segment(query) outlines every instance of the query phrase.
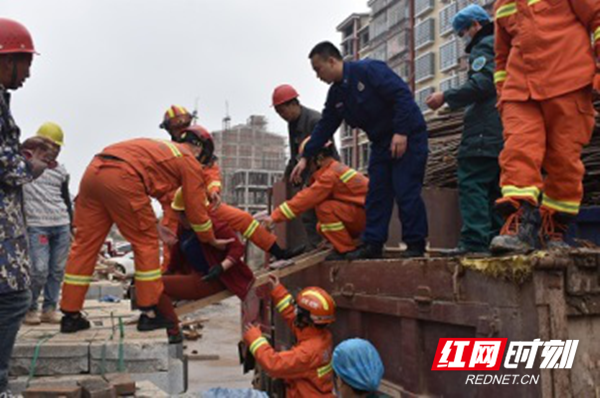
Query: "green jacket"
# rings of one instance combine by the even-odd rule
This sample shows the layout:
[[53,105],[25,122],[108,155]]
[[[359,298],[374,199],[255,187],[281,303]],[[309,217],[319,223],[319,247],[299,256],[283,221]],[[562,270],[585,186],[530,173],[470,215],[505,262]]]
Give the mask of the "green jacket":
[[451,109],[466,107],[464,117],[464,127],[458,157],[498,157],[503,145],[502,126],[499,114],[496,108],[497,96],[493,79],[494,69],[494,45],[493,24],[488,24],[481,29],[466,49],[469,54],[469,69],[467,82],[459,88],[450,89],[444,92],[444,99]]

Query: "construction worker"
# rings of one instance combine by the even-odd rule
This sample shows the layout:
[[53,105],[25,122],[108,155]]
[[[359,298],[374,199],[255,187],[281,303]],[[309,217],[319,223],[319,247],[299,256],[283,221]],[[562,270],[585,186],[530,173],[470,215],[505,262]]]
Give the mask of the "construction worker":
[[[304,212],[310,209],[315,209],[318,220],[317,230],[334,246],[335,252],[329,255],[325,260],[332,261],[337,261],[345,259],[347,253],[354,251],[356,247],[355,241],[365,229],[366,217],[364,206],[368,188],[368,179],[360,173],[337,161],[333,157],[333,145],[330,141],[310,160],[309,169],[312,175],[309,185],[289,200],[280,205],[271,215],[264,220],[265,224],[269,225],[275,222],[291,221]],[[300,145],[299,152],[302,156],[309,136]]]
[[[194,140],[200,149],[198,159],[202,164],[202,171],[207,189],[207,194],[210,199],[210,211],[215,217],[229,225],[234,231],[238,232],[248,239],[261,249],[271,254],[278,259],[289,259],[299,254],[305,249],[301,247],[293,249],[283,249],[276,243],[277,237],[263,227],[247,212],[221,202],[220,196],[221,190],[220,171],[214,151],[214,143],[211,134],[203,127],[196,125],[187,128],[180,134],[179,141]],[[167,217],[172,217],[172,214],[166,213]],[[173,223],[169,221],[169,226]]]
[[[32,299],[30,308],[24,319],[24,324],[35,325],[42,323],[60,323],[61,315],[56,311],[67,258],[71,242],[72,220],[72,205],[69,189],[69,175],[64,165],[60,164],[56,168],[46,170],[38,179],[24,186],[24,201],[30,252],[32,262],[31,273],[31,287]],[[64,143],[64,134],[61,127],[55,123],[45,122],[37,131],[36,136],[46,138],[59,154]],[[42,291],[44,297],[41,314],[38,310],[38,300]]]
[[500,156],[502,198],[497,201],[497,208],[506,219],[500,235],[491,241],[491,251],[498,253],[534,250],[539,237],[545,248],[569,247],[563,239],[569,225],[577,216],[583,194],[582,180],[585,170],[581,158],[582,149],[590,140],[594,124],[594,110],[592,104],[592,85],[596,72],[596,59],[600,52],[600,3],[596,0],[553,0],[549,1],[499,0],[495,2],[495,79],[498,95],[498,105],[504,128],[504,148]]
[[308,163],[308,159],[316,155],[317,151],[328,142],[344,119],[350,126],[363,129],[367,134],[371,143],[369,167],[369,189],[366,201],[366,229],[362,237],[363,245],[347,255],[348,260],[382,257],[382,249],[388,237],[388,230],[395,196],[399,209],[399,214],[402,225],[402,238],[407,247],[404,257],[415,257],[424,255],[428,228],[425,205],[421,197],[421,192],[428,152],[426,124],[409,88],[384,62],[368,59],[350,62],[344,62],[338,49],[331,42],[323,42],[316,45],[309,54],[313,68],[319,78],[331,86],[321,119],[315,128],[300,160],[292,173],[292,179],[297,181]]
[[335,321],[335,303],[332,297],[325,291],[318,287],[309,287],[302,290],[294,301],[291,295],[275,275],[269,275],[269,281],[272,288],[271,295],[275,307],[291,329],[297,342],[291,350],[278,352],[272,347],[262,333],[259,327],[250,325],[245,326],[244,340],[250,351],[260,365],[270,377],[281,379],[286,383],[286,398],[333,397],[333,378],[331,362],[331,357],[333,345],[331,333],[327,327]]
[[[321,118],[321,114],[317,111],[306,107],[301,104],[299,100],[299,95],[295,88],[288,84],[284,84],[275,88],[272,97],[272,105],[279,116],[288,123],[288,130],[290,149],[290,159],[285,170],[284,177],[288,182],[291,173],[298,161],[300,145],[312,132]],[[311,250],[317,247],[322,240],[321,236],[317,233],[317,217],[315,211],[312,209],[302,213],[301,218],[307,238],[308,244],[307,249]],[[303,176],[303,183],[300,185],[296,184],[292,184],[292,196],[296,194],[310,179],[310,175],[306,172]],[[334,147],[334,158],[339,161],[339,156]]]
[[201,150],[191,140],[181,145],[164,140],[142,139],[133,139],[109,146],[96,156],[86,170],[81,182],[78,197],[75,204],[75,239],[67,262],[61,306],[64,315],[61,321],[61,332],[70,333],[89,328],[90,324],[80,313],[100,249],[114,222],[122,234],[132,245],[135,258],[135,281],[138,307],[143,311],[136,328],[141,331],[171,327],[172,323],[165,318],[155,308],[163,289],[161,277],[157,222],[149,196],[164,202],[162,198],[182,186],[188,218],[199,239],[220,249],[224,248],[226,242],[214,238],[211,220],[205,205],[205,187],[201,172],[201,166],[196,159]]
[[499,186],[500,168],[497,159],[502,148],[502,125],[499,114],[495,106],[497,100],[495,86],[493,81],[494,69],[494,25],[486,11],[480,5],[472,4],[458,12],[452,20],[453,31],[464,40],[466,54],[469,54],[469,66],[468,79],[462,86],[431,94],[425,102],[433,110],[437,110],[446,102],[452,110],[466,107],[464,118],[464,127],[458,154],[458,173],[459,201],[462,218],[462,228],[459,242],[456,248],[447,252],[448,255],[462,255],[478,253],[488,253],[491,239],[498,234],[503,221],[494,209],[494,203],[501,196]]
[[28,253],[27,235],[23,211],[23,186],[41,175],[55,159],[55,149],[44,139],[40,137],[29,138],[22,146],[20,142],[20,130],[12,116],[10,108],[10,91],[20,89],[30,74],[30,69],[35,51],[32,38],[27,28],[17,21],[0,17],[0,253],[0,331],[0,396],[13,396],[8,387],[8,377],[9,363],[17,334],[30,303],[30,261]]
[[179,216],[179,225],[177,236],[178,244],[172,248],[169,265],[163,279],[164,290],[158,303],[158,310],[175,325],[167,331],[172,344],[182,342],[179,326],[179,321],[171,300],[198,300],[212,295],[227,289],[243,300],[252,286],[254,279],[253,273],[243,260],[245,248],[238,238],[236,234],[227,224],[215,217],[211,216],[215,238],[231,241],[223,252],[207,244],[203,244],[199,241],[188,220],[185,213],[185,204],[181,187],[176,193],[171,207]]
[[377,392],[384,373],[384,367],[380,356],[377,350],[369,341],[358,338],[354,338],[343,341],[335,348],[333,354],[332,365],[334,372],[334,387],[337,397],[346,398],[356,398],[372,396],[371,394]]

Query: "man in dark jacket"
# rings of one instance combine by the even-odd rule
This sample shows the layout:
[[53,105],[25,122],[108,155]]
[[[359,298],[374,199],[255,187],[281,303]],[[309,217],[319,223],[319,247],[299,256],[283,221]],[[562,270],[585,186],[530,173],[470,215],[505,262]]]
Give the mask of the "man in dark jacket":
[[494,69],[494,27],[486,11],[478,5],[470,5],[457,13],[452,22],[454,31],[464,40],[469,58],[469,77],[466,83],[460,87],[432,94],[427,100],[427,105],[435,111],[445,103],[452,109],[466,107],[464,118],[464,128],[458,155],[458,178],[460,207],[463,223],[458,247],[450,251],[450,255],[462,255],[470,253],[487,253],[490,241],[499,231],[503,222],[492,206],[500,196],[499,179],[500,172],[498,157],[502,147],[502,126],[498,111],[495,106],[497,98],[493,79]]
[[[304,106],[300,102],[298,98],[299,94],[293,86],[287,84],[283,84],[275,88],[272,97],[272,105],[280,117],[288,123],[288,127],[290,151],[290,158],[284,174],[286,181],[289,181],[290,174],[298,162],[299,150],[300,145],[312,132],[321,118],[321,114],[317,111]],[[307,250],[312,250],[323,240],[317,231],[317,218],[314,209],[303,213],[301,217],[308,240]],[[290,198],[294,196],[310,179],[309,173],[305,173],[301,186],[296,184],[291,193]],[[339,161],[339,156],[334,146],[334,158]]]
[[362,237],[363,245],[346,256],[350,260],[381,257],[383,246],[387,240],[389,224],[395,198],[399,208],[399,214],[402,225],[402,240],[408,245],[404,257],[418,257],[424,254],[428,229],[425,205],[421,196],[421,192],[428,152],[426,124],[407,84],[383,62],[369,59],[352,62],[344,62],[339,51],[332,43],[325,42],[315,45],[309,56],[313,69],[321,80],[331,85],[321,119],[313,131],[301,159],[292,173],[292,179],[297,179],[307,165],[308,160],[315,155],[331,138],[344,119],[351,127],[361,128],[366,132],[371,143],[371,152],[368,169],[369,179],[369,189],[366,200],[366,229]]

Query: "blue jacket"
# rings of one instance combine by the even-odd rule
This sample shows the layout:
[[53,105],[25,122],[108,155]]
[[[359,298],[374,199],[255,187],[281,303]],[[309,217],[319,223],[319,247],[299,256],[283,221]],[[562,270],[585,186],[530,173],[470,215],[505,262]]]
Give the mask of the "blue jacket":
[[343,120],[351,126],[365,131],[373,145],[389,145],[394,134],[410,135],[426,131],[426,125],[421,112],[415,102],[412,94],[407,84],[383,62],[374,60],[366,59],[361,61],[349,62],[344,62],[343,82],[335,83],[330,87],[321,119],[312,133],[311,140],[307,143],[303,156],[309,158],[315,155],[318,150],[331,138]]

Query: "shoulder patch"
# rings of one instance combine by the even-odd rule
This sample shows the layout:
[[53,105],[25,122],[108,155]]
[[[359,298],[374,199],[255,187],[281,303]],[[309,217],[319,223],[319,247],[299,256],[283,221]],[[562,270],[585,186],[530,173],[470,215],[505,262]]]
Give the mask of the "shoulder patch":
[[486,60],[485,56],[480,56],[474,60],[471,66],[472,70],[476,72],[478,72],[482,70],[486,64],[487,60]]

